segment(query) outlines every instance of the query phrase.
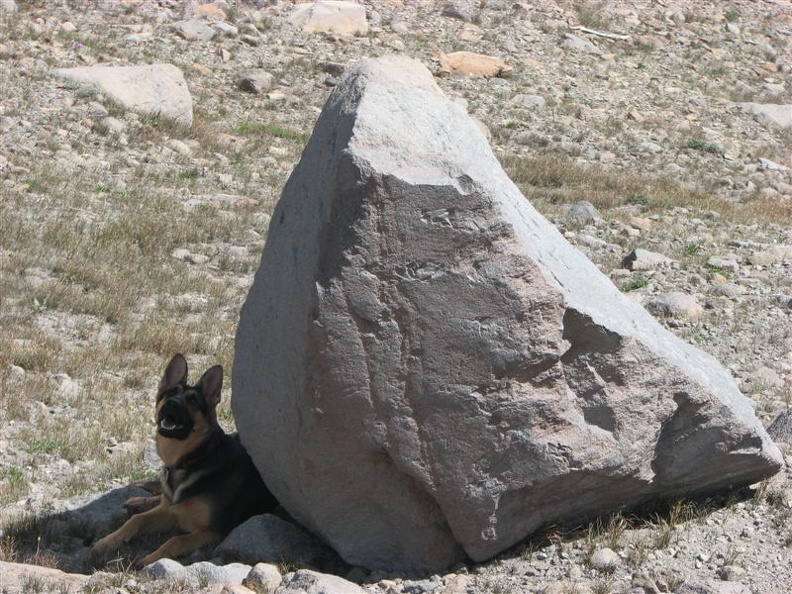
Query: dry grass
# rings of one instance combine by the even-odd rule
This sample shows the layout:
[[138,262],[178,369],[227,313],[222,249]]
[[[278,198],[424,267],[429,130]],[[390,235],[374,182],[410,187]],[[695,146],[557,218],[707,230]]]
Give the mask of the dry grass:
[[704,211],[716,211],[728,220],[743,223],[780,223],[792,221],[792,203],[783,201],[755,199],[742,202],[737,202],[723,198],[714,193],[689,189],[678,180],[668,177],[648,178],[637,174],[610,170],[600,167],[584,167],[562,157],[542,155],[533,157],[506,156],[501,159],[503,167],[529,200],[554,204],[588,200],[599,209],[606,210],[629,205],[639,205],[648,212],[660,212],[677,206]]

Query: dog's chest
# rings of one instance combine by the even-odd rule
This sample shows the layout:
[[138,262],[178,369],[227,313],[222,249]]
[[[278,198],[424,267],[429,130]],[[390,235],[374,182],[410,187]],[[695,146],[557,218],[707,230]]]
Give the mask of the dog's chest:
[[176,504],[183,499],[183,495],[198,478],[197,473],[192,473],[185,469],[162,467],[161,481],[163,493],[172,504]]

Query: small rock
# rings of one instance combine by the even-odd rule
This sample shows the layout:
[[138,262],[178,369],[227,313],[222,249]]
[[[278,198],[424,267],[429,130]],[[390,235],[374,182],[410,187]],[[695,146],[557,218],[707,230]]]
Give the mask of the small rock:
[[582,53],[594,55],[601,55],[602,53],[600,49],[592,42],[568,33],[564,35],[564,39],[561,45],[564,48],[576,53]]
[[697,320],[701,318],[703,314],[703,308],[693,296],[679,292],[671,292],[653,299],[647,303],[646,308],[654,315],[658,317]]
[[208,17],[218,19],[226,19],[226,14],[224,9],[225,3],[213,2],[215,3],[200,4],[193,7],[193,14],[196,16]]
[[198,41],[207,42],[212,40],[216,33],[215,29],[201,21],[194,19],[179,21],[170,25],[171,29],[177,32],[180,36],[189,41]]
[[766,366],[762,366],[757,369],[748,376],[747,380],[756,386],[760,389],[765,388],[775,389],[784,387],[785,382],[776,371]]
[[217,584],[225,584],[229,583],[242,584],[245,579],[251,571],[251,566],[240,563],[233,563],[225,565],[218,565],[205,561],[192,564],[184,568],[186,575],[195,579],[198,583]]
[[733,565],[724,565],[718,572],[718,577],[725,581],[738,581],[745,577],[746,573],[745,569],[739,566]]
[[365,594],[365,590],[353,583],[334,575],[324,574],[309,570],[301,569],[292,574],[287,575],[284,579],[283,584],[278,589],[278,594]]
[[760,158],[759,161],[760,167],[765,170],[774,171],[788,171],[789,167],[779,164],[769,159],[764,158]]
[[165,558],[156,561],[144,567],[142,571],[147,576],[155,579],[182,580],[187,577],[187,570],[180,562],[171,559]]
[[662,254],[640,248],[636,248],[622,259],[622,267],[632,271],[646,270],[650,270],[658,268],[672,262],[671,259]]
[[[228,583],[223,586],[219,594],[262,594],[261,592],[258,592],[241,584],[232,583]],[[200,591],[206,594],[210,594],[211,590],[208,592],[205,590]],[[264,590],[263,594],[269,594],[270,591]]]
[[328,61],[324,61],[319,63],[318,68],[323,72],[337,78],[341,76],[346,69],[346,65],[342,63]]
[[467,23],[471,22],[474,19],[468,3],[466,2],[456,1],[447,3],[442,7],[441,15],[447,17],[463,21]]
[[514,103],[523,105],[541,110],[545,107],[546,102],[544,98],[538,95],[526,94],[517,94],[513,99]]
[[605,572],[612,571],[618,567],[621,563],[621,559],[617,553],[610,548],[604,547],[594,551],[589,560],[589,566],[594,569]]
[[731,273],[735,273],[739,271],[740,267],[738,262],[732,258],[716,257],[714,256],[709,258],[706,265],[712,269],[725,271]]
[[239,32],[237,27],[225,22],[217,22],[213,24],[214,29],[223,36],[233,38],[238,36]]
[[792,409],[787,409],[778,414],[777,416],[770,425],[767,430],[768,434],[776,441],[784,443],[788,445],[792,445]]
[[495,57],[467,51],[459,51],[447,54],[440,52],[438,58],[440,65],[443,70],[452,74],[467,74],[476,76],[493,77],[500,77],[507,76],[512,72],[513,68],[505,63],[502,59]]
[[583,200],[571,205],[564,215],[564,219],[566,222],[583,225],[595,223],[602,221],[602,216],[596,208],[591,202]]
[[243,585],[257,592],[275,592],[282,582],[282,576],[276,565],[265,563],[257,563],[250,571],[247,576],[242,582]]
[[239,75],[235,82],[236,86],[243,91],[258,94],[270,89],[273,87],[275,78],[272,74],[263,70],[259,69],[245,72]]

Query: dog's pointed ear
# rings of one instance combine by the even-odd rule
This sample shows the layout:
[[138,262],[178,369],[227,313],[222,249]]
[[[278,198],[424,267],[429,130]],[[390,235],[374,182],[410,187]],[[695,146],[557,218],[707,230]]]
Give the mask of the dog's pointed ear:
[[201,378],[196,386],[200,388],[201,392],[210,408],[215,408],[219,403],[221,399],[221,393],[223,381],[223,370],[221,365],[215,365],[206,371]]
[[177,385],[185,385],[187,380],[188,368],[186,360],[182,354],[176,353],[167,366],[160,384],[159,392],[163,393],[169,389]]

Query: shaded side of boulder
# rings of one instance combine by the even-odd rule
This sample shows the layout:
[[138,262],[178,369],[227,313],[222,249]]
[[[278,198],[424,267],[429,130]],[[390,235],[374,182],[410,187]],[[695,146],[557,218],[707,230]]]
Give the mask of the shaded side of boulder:
[[240,317],[233,374],[233,407],[242,439],[273,493],[300,524],[322,536],[349,563],[375,569],[438,571],[466,557],[484,561],[547,524],[606,512],[657,498],[698,494],[748,484],[777,472],[782,458],[726,370],[707,354],[678,339],[622,293],[533,208],[504,173],[480,131],[460,106],[446,99],[425,67],[404,57],[362,61],[348,71],[328,101],[275,210],[259,270]]
[[124,108],[152,117],[162,118],[187,127],[192,126],[193,116],[192,99],[182,72],[176,66],[169,64],[156,64],[137,66],[93,66],[59,69],[53,71],[54,76],[94,87]]

